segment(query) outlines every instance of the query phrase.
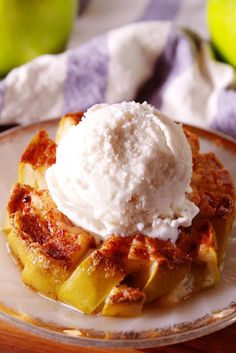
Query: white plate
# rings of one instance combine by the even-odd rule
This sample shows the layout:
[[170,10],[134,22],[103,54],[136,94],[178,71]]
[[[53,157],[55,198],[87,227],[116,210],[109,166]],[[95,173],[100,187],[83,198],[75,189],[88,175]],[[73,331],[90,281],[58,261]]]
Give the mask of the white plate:
[[[7,250],[7,243],[4,234],[0,232],[0,302],[1,306],[0,318],[11,322],[29,331],[54,340],[82,346],[113,347],[136,347],[143,348],[175,343],[194,338],[216,331],[236,321],[236,225],[234,225],[227,249],[224,269],[221,281],[216,288],[203,291],[195,296],[190,300],[182,303],[175,307],[167,309],[153,308],[144,310],[142,317],[138,318],[111,318],[92,315],[88,316],[82,314],[76,310],[60,303],[46,298],[23,285],[20,272]],[[4,224],[5,210],[11,187],[17,177],[17,164],[26,145],[34,134],[40,128],[45,127],[53,137],[56,127],[57,121],[49,121],[22,128],[13,130],[0,135],[0,224]],[[201,139],[201,151],[213,151],[230,172],[236,185],[236,143],[222,136],[194,128]]]

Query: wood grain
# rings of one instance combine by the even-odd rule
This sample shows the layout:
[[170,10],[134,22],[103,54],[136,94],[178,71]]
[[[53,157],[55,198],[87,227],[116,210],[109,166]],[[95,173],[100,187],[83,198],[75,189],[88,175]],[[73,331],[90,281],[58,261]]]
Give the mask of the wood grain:
[[[84,348],[66,345],[46,340],[38,336],[30,334],[15,327],[0,321],[0,353],[77,353],[103,353],[107,352],[112,353],[119,353],[124,352],[124,349],[110,349]],[[125,350],[125,353],[191,353],[189,352],[198,353],[232,353],[236,351],[236,323],[222,330],[207,336],[179,344],[175,345],[149,349],[141,349],[143,350],[133,349]]]

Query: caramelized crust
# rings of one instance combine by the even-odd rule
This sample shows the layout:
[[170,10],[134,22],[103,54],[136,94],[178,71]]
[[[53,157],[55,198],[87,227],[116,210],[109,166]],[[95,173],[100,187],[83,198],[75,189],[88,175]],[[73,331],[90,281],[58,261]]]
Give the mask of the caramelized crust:
[[193,191],[191,198],[196,205],[200,208],[200,212],[203,217],[211,219],[212,217],[223,218],[234,212],[234,201],[235,199],[233,183],[229,174],[213,153],[209,153],[205,154],[199,154],[193,158],[193,172],[191,184]]
[[147,266],[150,262],[150,257],[148,249],[146,245],[145,236],[140,234],[136,234],[133,238],[132,242],[130,246],[128,257],[128,268],[129,272],[136,272],[141,270]]
[[164,263],[170,268],[177,265],[188,263],[191,257],[192,257],[189,250],[190,246],[190,241],[188,235],[187,237],[183,230],[176,244],[169,240],[165,241],[157,238],[153,239],[154,238],[145,237],[146,242],[148,249],[151,262],[152,261],[157,260],[161,263]]
[[47,190],[36,190],[30,186],[24,185],[16,184],[12,192],[8,205],[8,211],[12,227],[16,230],[18,235],[27,243],[29,247],[38,249],[46,256],[54,259],[61,260],[70,268],[71,265],[73,254],[80,249],[81,237],[85,237],[90,240],[91,246],[94,245],[93,237],[77,227],[73,226],[70,220],[59,211],[58,211]]
[[141,234],[137,234],[134,238],[131,245],[129,253],[129,256],[130,260],[139,261],[143,263],[144,263],[150,260],[150,255],[149,250],[147,246],[146,238],[145,236]]
[[167,241],[161,240],[157,238],[151,238],[144,235],[139,234],[133,237],[133,240],[131,244],[128,259],[128,264],[129,272],[133,272],[142,271],[145,266],[150,266],[150,264],[156,261],[164,268],[165,267],[171,269],[177,266],[184,265],[188,265],[193,258],[196,251],[197,246],[195,240],[189,234],[189,229],[182,229],[179,236],[178,240],[175,244],[169,240]]
[[124,237],[116,235],[110,236],[97,251],[92,254],[94,266],[98,266],[102,260],[106,262],[106,266],[112,274],[113,273],[118,270],[129,273],[135,272],[143,268],[147,265],[149,265],[156,260],[163,266],[170,268],[184,264],[188,264],[194,257],[197,250],[197,239],[182,231],[176,244],[170,241],[166,241],[155,238],[146,237],[145,235],[139,234],[135,236]]
[[71,126],[76,125],[81,121],[83,114],[82,112],[77,112],[79,113],[71,113],[67,114],[61,118],[59,124],[56,135],[56,143],[59,143],[61,140],[65,135],[67,133]]
[[193,156],[198,155],[200,147],[199,140],[196,134],[195,134],[191,132],[185,127],[183,127],[183,132],[184,130],[185,135],[187,138],[191,148]]
[[37,168],[43,166],[49,167],[51,165],[55,163],[56,159],[56,143],[52,140],[49,137],[46,131],[44,130],[40,130],[34,137],[31,142],[27,147],[24,152],[21,158],[21,162],[24,163],[30,163],[33,168]]
[[94,267],[101,266],[102,263],[106,271],[106,276],[112,276],[118,271],[125,273],[127,273],[127,260],[130,247],[132,241],[132,237],[123,237],[115,235],[112,235],[102,244],[101,248],[96,251],[92,254],[92,259]]
[[124,286],[123,287],[121,286],[115,293],[110,295],[109,297],[109,301],[111,304],[120,303],[128,304],[137,302],[135,303],[143,302],[144,298],[145,298],[145,294],[137,288],[135,288]]
[[204,220],[198,223],[195,223],[194,229],[195,233],[195,238],[198,245],[198,247],[202,246],[215,248],[215,250],[217,246],[215,237],[214,236],[214,230],[212,225],[209,220]]
[[70,121],[74,124],[72,125],[77,125],[81,120],[83,116],[84,113],[82,112],[77,112],[75,113],[69,113],[65,115],[62,119],[70,119]]

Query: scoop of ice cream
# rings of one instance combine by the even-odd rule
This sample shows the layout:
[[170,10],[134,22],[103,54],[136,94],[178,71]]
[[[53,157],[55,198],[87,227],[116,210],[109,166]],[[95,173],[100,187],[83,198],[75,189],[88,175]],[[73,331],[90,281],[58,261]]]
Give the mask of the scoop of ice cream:
[[113,234],[119,234],[124,236],[139,232],[149,236],[176,241],[179,226],[189,226],[198,211],[197,207],[187,199],[192,172],[192,157],[190,147],[181,127],[147,103],[123,102],[119,104],[107,105],[97,105],[88,110],[79,124],[71,128],[59,144],[57,150],[56,163],[47,170],[46,177],[49,190],[59,210],[71,219],[75,224],[103,237]]

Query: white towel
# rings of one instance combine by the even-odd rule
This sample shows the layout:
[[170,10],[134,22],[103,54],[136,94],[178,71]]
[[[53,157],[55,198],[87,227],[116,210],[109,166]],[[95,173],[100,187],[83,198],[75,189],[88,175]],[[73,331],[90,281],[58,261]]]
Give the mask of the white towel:
[[[133,23],[109,31],[91,39],[75,47],[75,38],[72,37],[67,51],[59,55],[44,55],[19,68],[12,70],[4,80],[0,82],[0,124],[15,122],[20,123],[29,123],[54,117],[58,117],[68,112],[83,111],[95,103],[107,102],[111,103],[126,100],[148,101],[175,120],[199,126],[216,129],[236,137],[236,92],[233,87],[234,79],[234,71],[231,66],[215,61],[207,42],[188,29],[181,29],[178,24],[182,21],[186,24],[183,7],[188,14],[189,8],[186,1],[176,0],[159,1],[149,0],[139,0],[135,9],[126,5],[127,13],[123,21],[127,22],[131,19]],[[79,18],[76,30],[89,18],[88,12],[92,17],[95,1],[89,3],[87,13]],[[120,22],[116,19],[114,27]],[[105,0],[99,0],[101,5]],[[118,4],[113,0],[113,6]]]

